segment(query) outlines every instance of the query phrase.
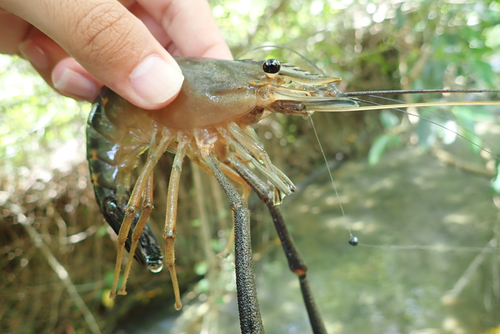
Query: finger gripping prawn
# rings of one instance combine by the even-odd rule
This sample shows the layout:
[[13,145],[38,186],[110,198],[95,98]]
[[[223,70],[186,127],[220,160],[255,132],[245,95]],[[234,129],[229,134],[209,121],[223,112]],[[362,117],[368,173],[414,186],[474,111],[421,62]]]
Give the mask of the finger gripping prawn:
[[[181,307],[176,275],[174,245],[176,234],[177,199],[183,159],[186,155],[208,173],[215,177],[228,197],[235,219],[235,257],[241,333],[264,333],[255,289],[250,242],[249,213],[246,203],[234,186],[238,184],[253,188],[268,206],[273,217],[281,217],[277,207],[283,197],[292,193],[296,186],[274,165],[251,126],[272,112],[302,116],[307,116],[317,111],[344,111],[359,107],[354,99],[341,96],[333,84],[341,79],[306,72],[294,67],[280,64],[277,60],[255,61],[234,61],[192,58],[176,58],[186,79],[177,98],[165,108],[153,111],[140,110],[107,88],[103,90],[94,105],[87,126],[87,154],[97,201],[106,220],[118,234],[118,247],[115,274],[110,296],[115,297],[125,247],[131,251],[119,293],[124,295],[133,255],[155,272],[161,270],[164,261],[170,272],[175,292],[177,310]],[[153,170],[158,158],[168,150],[175,153],[168,189],[166,217],[163,235],[166,247],[165,258],[162,259],[158,242],[146,223],[153,206]],[[280,234],[292,270],[299,276],[301,284],[308,285],[305,276],[306,269],[286,232]],[[314,333],[326,333],[307,286],[303,292]],[[147,150],[148,158],[132,187],[131,174],[137,164],[137,158]],[[247,167],[253,164],[262,176],[257,176]],[[261,177],[273,184],[271,191]]]

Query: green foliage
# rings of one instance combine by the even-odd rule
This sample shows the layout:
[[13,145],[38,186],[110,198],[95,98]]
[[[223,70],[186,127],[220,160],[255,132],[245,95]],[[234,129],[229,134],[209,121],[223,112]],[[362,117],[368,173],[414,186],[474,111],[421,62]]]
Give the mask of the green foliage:
[[[215,1],[214,13],[236,57],[253,58],[279,58],[303,66],[304,61],[289,51],[282,49],[264,50],[254,49],[263,45],[283,45],[305,55],[327,73],[342,75],[343,81],[340,86],[343,90],[352,91],[379,89],[433,89],[442,88],[465,89],[497,89],[500,85],[500,77],[498,32],[500,28],[500,6],[497,2],[483,1],[466,3],[460,2],[439,2],[427,0],[398,2],[360,1],[320,1],[290,0],[282,1],[264,0],[258,1]],[[443,117],[437,116],[443,112],[429,108],[423,112],[425,118],[411,123],[404,116],[400,122],[400,131],[407,131],[406,139],[410,138],[412,133],[418,138],[416,142],[424,149],[430,149],[439,140],[448,145],[453,144],[455,135],[451,132],[429,124],[428,119],[447,129],[456,127],[460,135],[473,142],[470,146],[477,151],[480,144],[475,133],[474,124],[476,117],[461,116],[462,109]],[[370,162],[377,161],[388,146],[397,142],[397,134],[387,134],[391,127],[381,121],[387,132],[377,139],[370,153]],[[443,101],[448,98],[437,95],[406,96],[405,102]],[[489,115],[489,121],[493,120],[492,109],[470,107],[467,113]],[[283,124],[284,132],[283,136],[289,143],[296,142],[298,135],[286,132],[286,119]],[[495,98],[470,95],[463,100]]]
[[386,150],[400,145],[401,143],[399,136],[392,134],[383,134],[375,139],[374,143],[371,147],[368,156],[368,161],[370,165],[374,165],[379,162],[383,154]]
[[208,270],[208,265],[207,261],[201,261],[197,263],[196,263],[194,267],[194,271],[198,276],[202,276],[206,274]]
[[400,124],[400,119],[391,111],[383,110],[380,114],[380,120],[386,131],[385,133],[376,138],[369,151],[368,156],[368,161],[370,165],[374,165],[379,162],[384,152],[388,149],[400,146],[402,143],[398,132],[398,128]]
[[26,166],[30,169],[35,166],[40,169],[50,170],[55,169],[68,170],[69,166],[82,159],[85,118],[90,108],[69,98],[64,98],[55,93],[36,73],[27,62],[19,58],[0,55],[0,110],[0,159],[4,162],[1,167],[4,174],[9,174],[19,166]]
[[[114,270],[113,270],[106,272],[104,278],[104,286],[108,289],[109,289],[113,286],[112,285],[114,278]],[[121,275],[118,282],[118,286],[121,286],[122,281],[123,277]]]
[[[498,57],[500,46],[498,39],[500,6],[497,2],[482,1],[466,3],[439,2],[428,0],[406,2],[299,0],[258,0],[254,1],[234,0],[215,0],[210,3],[224,36],[237,58],[254,58],[275,57],[308,68],[313,68],[288,49],[255,49],[264,45],[282,45],[306,56],[327,73],[342,75],[343,81],[340,86],[344,90],[449,88],[497,88],[500,84]],[[38,77],[25,61],[14,57],[0,56],[0,159],[8,161],[3,167],[7,173],[19,165],[53,167],[57,158],[46,158],[58,150],[64,152],[65,145],[83,145],[83,128],[89,108],[87,104],[79,104],[70,99],[60,98]],[[434,135],[422,126],[416,130],[421,137],[419,143],[429,143]],[[287,132],[288,127],[286,119],[283,124],[285,141],[297,143],[299,133]],[[418,99],[410,97],[407,102]]]
[[492,179],[491,184],[493,190],[496,194],[500,194],[500,176],[498,173],[495,178]]

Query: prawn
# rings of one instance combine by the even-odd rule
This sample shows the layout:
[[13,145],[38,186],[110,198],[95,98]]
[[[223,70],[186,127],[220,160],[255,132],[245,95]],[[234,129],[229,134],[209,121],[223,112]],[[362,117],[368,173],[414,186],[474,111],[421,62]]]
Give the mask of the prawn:
[[[284,197],[294,192],[296,188],[290,179],[272,163],[252,125],[273,112],[305,117],[317,112],[345,112],[349,111],[430,106],[436,103],[398,104],[387,106],[361,106],[362,100],[340,93],[333,84],[341,79],[321,74],[313,74],[271,59],[263,61],[243,60],[234,61],[193,58],[176,58],[185,78],[180,94],[169,106],[157,111],[141,110],[105,87],[92,107],[87,126],[87,156],[97,201],[106,221],[118,233],[118,248],[111,297],[126,293],[125,287],[134,257],[154,272],[160,271],[165,263],[170,272],[176,300],[175,307],[180,310],[181,304],[175,268],[175,246],[178,194],[183,160],[186,156],[215,178],[227,196],[234,215],[235,259],[238,308],[242,333],[264,333],[258,303],[253,272],[250,232],[250,213],[245,200],[234,187],[240,185],[247,189],[252,188],[268,207],[282,243],[290,268],[298,277],[311,325],[315,334],[326,332],[306,278],[306,266],[295,247],[279,210],[279,205]],[[148,225],[148,219],[153,206],[153,170],[158,160],[166,151],[175,153],[167,194],[165,225],[163,235],[165,242],[165,257],[163,258],[158,241]],[[138,157],[147,151],[148,157],[132,188],[131,174],[137,164]],[[125,248],[130,252],[121,287],[117,289]],[[500,104],[497,102],[462,102],[458,104]],[[256,175],[249,167],[250,163],[261,175]],[[455,101],[442,105],[457,105]],[[262,175],[272,186],[262,180]]]

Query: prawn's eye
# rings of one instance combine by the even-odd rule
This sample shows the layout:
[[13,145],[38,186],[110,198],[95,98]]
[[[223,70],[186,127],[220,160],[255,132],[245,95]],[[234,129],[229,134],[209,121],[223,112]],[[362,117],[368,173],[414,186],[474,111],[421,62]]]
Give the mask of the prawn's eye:
[[268,74],[275,74],[279,72],[281,66],[279,61],[275,59],[268,59],[263,62],[263,71]]

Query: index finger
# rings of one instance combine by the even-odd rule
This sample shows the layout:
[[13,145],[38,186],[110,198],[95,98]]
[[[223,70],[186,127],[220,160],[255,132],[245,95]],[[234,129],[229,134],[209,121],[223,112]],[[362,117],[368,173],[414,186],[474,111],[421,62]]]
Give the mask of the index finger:
[[210,6],[206,0],[136,0],[162,27],[174,43],[182,55],[187,56],[227,59],[233,59],[230,51],[226,43],[212,14]]

